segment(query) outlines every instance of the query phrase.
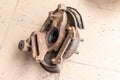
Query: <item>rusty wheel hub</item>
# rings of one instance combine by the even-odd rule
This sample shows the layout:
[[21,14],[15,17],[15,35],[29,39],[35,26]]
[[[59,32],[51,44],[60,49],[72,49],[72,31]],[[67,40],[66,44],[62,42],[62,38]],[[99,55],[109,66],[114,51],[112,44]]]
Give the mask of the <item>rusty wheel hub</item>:
[[78,31],[78,29],[83,29],[83,24],[81,16],[77,10],[73,8],[64,6],[60,4],[56,10],[54,11],[49,12],[49,15],[42,27],[39,31],[36,31],[31,34],[30,38],[29,38],[26,40],[21,40],[18,45],[18,47],[21,51],[26,52],[32,51],[32,55],[35,60],[39,63],[40,63],[42,67],[48,71],[53,72],[59,72],[60,70],[58,65],[64,61],[64,60],[69,58],[76,50],[78,46],[80,41],[80,37]]

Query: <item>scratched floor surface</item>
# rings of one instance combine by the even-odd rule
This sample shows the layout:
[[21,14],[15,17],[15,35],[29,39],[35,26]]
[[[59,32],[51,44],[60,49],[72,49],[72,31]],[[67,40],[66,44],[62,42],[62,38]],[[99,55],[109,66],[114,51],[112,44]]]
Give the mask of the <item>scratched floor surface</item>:
[[[120,80],[120,1],[118,0],[56,0],[52,1],[48,0],[0,0],[0,80]],[[81,43],[78,48],[79,54],[74,54],[69,60],[65,61],[59,74],[52,74],[47,72],[43,69],[42,69],[40,65],[34,62],[29,54],[23,54],[19,51],[17,47],[19,40],[24,39],[25,39],[30,36],[31,32],[35,30],[38,30],[47,17],[49,11],[54,10],[59,3],[63,3],[69,6],[76,7],[81,14],[82,15],[85,28],[84,30],[80,30],[81,37],[85,40]]]

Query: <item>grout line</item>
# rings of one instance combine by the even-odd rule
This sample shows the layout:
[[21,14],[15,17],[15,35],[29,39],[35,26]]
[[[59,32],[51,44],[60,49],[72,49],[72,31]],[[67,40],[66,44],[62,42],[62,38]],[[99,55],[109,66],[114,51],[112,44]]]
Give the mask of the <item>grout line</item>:
[[3,46],[7,36],[8,32],[10,28],[11,23],[16,11],[18,4],[20,0],[17,0],[14,10],[9,22],[4,36],[1,44],[0,45],[0,49],[2,49],[2,45]]
[[[60,76],[61,72],[59,73],[58,74],[58,79],[56,80],[60,80]],[[61,70],[60,69],[60,71],[61,71]]]
[[77,64],[86,66],[95,68],[104,70],[109,71],[117,72],[120,73],[120,70],[118,70],[110,68],[98,66],[93,65],[84,63],[73,61],[70,60],[65,62],[69,62]]
[[60,71],[59,75],[58,80],[60,80],[60,78],[61,72],[63,68],[63,64],[61,64],[60,67]]

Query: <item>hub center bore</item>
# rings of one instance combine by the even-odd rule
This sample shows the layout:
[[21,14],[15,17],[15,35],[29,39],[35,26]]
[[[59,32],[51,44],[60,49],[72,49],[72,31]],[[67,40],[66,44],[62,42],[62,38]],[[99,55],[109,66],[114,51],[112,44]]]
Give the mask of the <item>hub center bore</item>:
[[51,32],[49,34],[48,39],[47,39],[49,44],[53,44],[57,41],[59,34],[58,30],[56,29],[55,29],[51,30]]

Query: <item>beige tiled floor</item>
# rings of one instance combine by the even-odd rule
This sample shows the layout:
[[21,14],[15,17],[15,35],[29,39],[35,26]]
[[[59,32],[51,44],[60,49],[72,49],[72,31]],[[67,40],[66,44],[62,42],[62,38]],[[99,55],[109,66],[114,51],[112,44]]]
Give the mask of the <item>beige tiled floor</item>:
[[[120,80],[120,1],[118,0],[56,0],[52,1],[48,0],[0,0],[0,64],[0,80]],[[71,6],[77,8],[81,14],[83,18],[85,29],[79,31],[81,35],[81,37],[85,40],[79,46],[78,50],[81,54],[75,54],[68,60],[64,62],[61,72],[58,74],[52,74],[47,72],[43,69],[42,69],[40,65],[34,62],[29,54],[23,54],[18,50],[17,45],[20,39],[26,39],[30,35],[32,31],[39,29],[42,24],[47,17],[49,11],[54,10],[59,3],[63,3],[69,6]]]

